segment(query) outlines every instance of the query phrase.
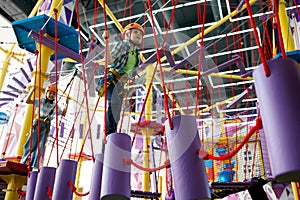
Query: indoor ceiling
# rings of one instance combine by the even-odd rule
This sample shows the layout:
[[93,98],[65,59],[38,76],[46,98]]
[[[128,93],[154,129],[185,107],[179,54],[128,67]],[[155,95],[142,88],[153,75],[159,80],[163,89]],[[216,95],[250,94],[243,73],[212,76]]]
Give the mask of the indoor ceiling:
[[[201,33],[203,24],[206,30],[231,12],[238,8],[240,0],[203,0],[191,1],[181,0],[151,0],[152,5],[155,31],[157,35],[157,39],[160,44],[164,41],[164,37],[167,33],[166,41],[170,46],[170,50],[176,49],[195,36]],[[184,48],[174,56],[176,63],[179,63],[198,49],[202,41],[204,45],[207,63],[209,64],[208,69],[226,62],[236,55],[240,56],[247,72],[253,70],[260,62],[256,43],[253,36],[253,31],[249,21],[247,9],[243,11],[222,24],[205,35],[204,39],[197,40]],[[142,52],[146,58],[155,53],[154,36],[152,26],[152,20],[148,1],[144,0],[105,0],[107,6],[123,26],[131,22],[137,22],[146,26],[146,34]],[[104,29],[104,16],[102,6],[95,0],[78,0],[78,7],[79,15],[75,12],[72,19],[72,27],[78,30],[78,15],[80,20],[80,28],[83,38],[83,49],[87,49],[89,43],[94,34],[97,44],[104,45],[101,36]],[[206,104],[210,106],[217,102],[225,100],[233,96],[240,94],[253,84],[253,81],[230,78],[208,77],[201,78],[202,85],[209,90],[215,90],[208,95],[204,91],[202,96],[204,100],[201,104]],[[18,20],[26,18],[34,7],[37,0],[2,0],[0,3],[0,14],[12,22]],[[261,42],[262,44],[266,39],[265,32],[271,28],[269,21],[262,17],[266,12],[270,12],[271,5],[270,1],[258,0],[252,7],[257,27],[259,31]],[[244,101],[236,105],[239,110],[233,109],[224,112],[229,115],[233,115],[238,112],[250,112],[255,113],[256,103],[255,95],[251,93],[248,101]],[[222,75],[240,75],[240,70],[234,61],[232,64],[219,71]],[[118,35],[119,31],[117,27],[109,17],[107,17],[107,25],[112,35]],[[198,62],[194,63],[192,58],[189,62],[188,69],[196,71],[198,67]],[[189,82],[191,88],[196,88],[196,81],[194,79]],[[172,15],[174,15],[174,19],[169,29],[167,29],[167,25],[170,21]],[[185,74],[180,76],[188,79],[191,75]],[[222,97],[218,98],[212,97],[220,94],[222,92]],[[173,5],[177,5],[174,13],[172,13]],[[167,61],[162,65],[169,67]],[[186,70],[186,65],[179,67]],[[214,98],[218,100],[209,102]],[[262,22],[266,22],[265,27]]]

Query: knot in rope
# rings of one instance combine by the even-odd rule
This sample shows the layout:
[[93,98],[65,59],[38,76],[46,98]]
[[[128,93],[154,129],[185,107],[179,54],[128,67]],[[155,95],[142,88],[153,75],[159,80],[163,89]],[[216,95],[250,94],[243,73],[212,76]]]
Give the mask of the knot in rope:
[[256,121],[256,126],[258,129],[262,129],[263,128],[262,119],[261,118],[257,118]]
[[19,188],[17,190],[18,195],[26,195],[26,192]]

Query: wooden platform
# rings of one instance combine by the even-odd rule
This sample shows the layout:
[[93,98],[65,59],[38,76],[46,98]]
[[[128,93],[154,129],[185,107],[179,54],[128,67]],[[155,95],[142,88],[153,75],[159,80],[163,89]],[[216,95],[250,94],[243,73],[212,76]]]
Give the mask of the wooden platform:
[[0,175],[7,175],[14,174],[27,176],[28,172],[27,165],[15,162],[9,161],[0,161]]

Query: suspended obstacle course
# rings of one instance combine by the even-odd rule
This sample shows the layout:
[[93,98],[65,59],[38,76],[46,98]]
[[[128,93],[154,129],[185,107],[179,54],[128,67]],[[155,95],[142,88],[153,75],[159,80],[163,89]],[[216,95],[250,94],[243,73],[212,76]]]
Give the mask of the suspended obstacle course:
[[[86,18],[87,10],[81,6],[88,6],[90,1],[83,5],[76,0],[39,1],[29,17],[11,23],[19,45],[27,59],[16,73],[5,77],[6,65],[2,67],[0,106],[4,110],[0,114],[0,125],[2,156],[0,163],[0,179],[6,189],[4,200],[77,199],[101,200],[120,199],[235,199],[240,196],[256,199],[279,199],[288,198],[284,192],[278,193],[277,188],[289,190],[294,199],[299,199],[300,163],[297,155],[299,124],[299,90],[300,86],[299,49],[298,2],[248,0],[236,2],[204,1],[183,2],[177,1],[145,1],[137,10],[138,3],[118,2],[130,11],[114,9],[115,4],[109,1],[95,0],[91,9],[94,17],[92,23]],[[144,39],[140,51],[142,59],[136,76],[125,84],[126,93],[122,106],[117,133],[105,135],[107,98],[98,96],[95,90],[98,80],[110,70],[106,58],[110,45],[117,42],[124,26],[133,22],[141,23],[145,31]],[[57,84],[56,106],[62,106],[65,99],[71,99],[66,117],[56,115],[52,121],[45,151],[38,151],[39,162],[36,170],[20,162],[27,135],[31,132],[35,106],[23,103],[29,89],[35,87],[34,98],[41,98],[45,87],[51,84]],[[181,14],[188,15],[193,13],[184,13],[185,9],[193,10],[196,24],[180,26]],[[111,32],[110,42],[103,40],[100,36],[105,29]],[[218,16],[213,20],[207,17],[215,13],[215,6],[219,6]],[[76,20],[78,27],[71,27],[71,19]],[[85,40],[87,29],[89,37]]]

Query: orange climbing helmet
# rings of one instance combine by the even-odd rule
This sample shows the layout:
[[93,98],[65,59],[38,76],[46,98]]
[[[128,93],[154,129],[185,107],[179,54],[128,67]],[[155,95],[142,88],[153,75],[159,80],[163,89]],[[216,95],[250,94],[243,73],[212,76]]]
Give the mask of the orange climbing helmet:
[[138,29],[139,30],[144,34],[144,30],[142,26],[140,24],[136,23],[131,23],[126,26],[125,27],[123,33],[124,33],[128,30],[134,29]]
[[48,86],[46,90],[47,93],[49,91],[56,92],[56,85],[52,84]]

